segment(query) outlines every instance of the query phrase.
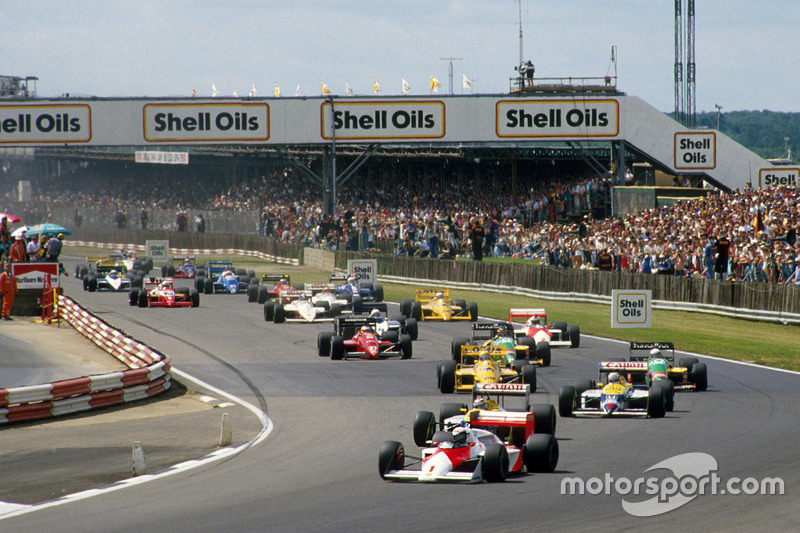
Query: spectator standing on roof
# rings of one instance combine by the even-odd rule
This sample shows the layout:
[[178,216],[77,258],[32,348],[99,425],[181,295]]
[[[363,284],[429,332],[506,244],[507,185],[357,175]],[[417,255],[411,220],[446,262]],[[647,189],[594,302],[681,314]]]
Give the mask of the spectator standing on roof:
[[15,277],[12,273],[12,262],[6,262],[4,272],[0,276],[0,291],[3,297],[2,314],[3,320],[12,320],[10,313],[17,290],[17,281]]

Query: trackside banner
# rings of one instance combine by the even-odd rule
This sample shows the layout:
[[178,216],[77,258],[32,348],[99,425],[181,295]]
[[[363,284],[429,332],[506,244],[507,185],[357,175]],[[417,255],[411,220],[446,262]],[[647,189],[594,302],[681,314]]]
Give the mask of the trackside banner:
[[637,327],[650,328],[652,312],[651,308],[652,300],[651,290],[612,290],[611,328],[632,328]]
[[58,263],[44,262],[33,262],[29,263],[13,263],[12,272],[17,280],[18,289],[37,289],[42,290],[44,286],[46,275],[50,274],[52,287],[59,287]]

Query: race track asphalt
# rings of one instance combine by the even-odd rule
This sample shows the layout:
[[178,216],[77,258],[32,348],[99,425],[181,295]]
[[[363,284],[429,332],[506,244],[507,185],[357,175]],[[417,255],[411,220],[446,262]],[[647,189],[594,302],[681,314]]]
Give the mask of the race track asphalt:
[[[383,440],[403,441],[409,454],[419,453],[411,438],[412,419],[418,409],[435,411],[446,401],[463,401],[464,396],[440,394],[435,385],[435,361],[449,357],[450,340],[469,331],[468,324],[423,323],[410,361],[334,361],[316,356],[316,334],[330,325],[277,325],[264,322],[260,306],[246,303],[244,296],[218,295],[202,296],[200,309],[132,309],[122,295],[84,293],[70,280],[66,290],[114,325],[171,356],[175,367],[266,411],[275,425],[267,439],[232,458],[164,478],[0,520],[0,531],[37,530],[64,531],[139,531],[158,528],[173,531],[427,531],[446,528],[564,531],[665,529],[790,531],[798,529],[798,464],[795,451],[800,432],[796,421],[800,412],[800,375],[708,358],[709,391],[678,394],[675,411],[663,419],[559,419],[557,431],[561,455],[557,472],[512,478],[504,484],[428,485],[383,482],[377,474],[377,450]],[[786,495],[689,494],[684,505],[649,518],[633,517],[622,508],[622,501],[641,502],[647,496],[617,493],[612,483],[607,494],[562,495],[563,480],[666,478],[667,470],[646,471],[660,462],[686,452],[712,455],[721,479],[781,477]],[[582,378],[595,378],[599,361],[628,354],[624,344],[584,336],[580,348],[554,350],[552,367],[540,370],[536,402],[556,404],[559,387]],[[200,423],[140,415],[141,426],[169,442],[166,432],[178,441]],[[219,434],[218,409],[208,409],[212,430],[205,449],[212,449]],[[106,436],[126,424],[94,428]],[[43,433],[34,440],[63,440]],[[130,451],[130,434],[119,447]],[[62,422],[42,424],[43,432]],[[150,405],[134,407],[133,411],[150,410]]]

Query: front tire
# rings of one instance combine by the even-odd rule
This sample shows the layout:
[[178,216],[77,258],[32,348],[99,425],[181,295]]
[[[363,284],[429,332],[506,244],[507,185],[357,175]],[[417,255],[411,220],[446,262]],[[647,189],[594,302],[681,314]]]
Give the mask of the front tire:
[[563,418],[569,418],[573,417],[576,394],[575,388],[572,386],[563,386],[559,393],[558,405],[559,415]]
[[484,479],[489,482],[504,482],[507,476],[509,467],[509,462],[508,453],[504,445],[493,443],[487,446],[483,456],[482,467],[482,474]]
[[455,379],[456,365],[455,361],[449,360],[443,362],[440,368],[439,379],[439,388],[442,393],[447,394],[453,393],[455,389]]
[[531,410],[534,414],[534,433],[539,434],[544,434],[555,435],[556,427],[556,415],[555,408],[550,404],[536,404],[531,407]]
[[385,441],[381,446],[379,452],[379,473],[382,479],[385,479],[385,475],[392,470],[401,470],[404,466],[405,454],[403,446],[400,442],[394,441]]
[[345,350],[344,341],[343,337],[339,336],[333,336],[331,339],[330,356],[332,360],[342,360],[344,356]]
[[420,447],[425,447],[432,437],[436,429],[436,421],[433,413],[428,411],[419,411],[415,416],[413,424],[413,429],[414,443]]
[[321,357],[326,357],[330,354],[331,346],[331,339],[335,334],[332,332],[320,332],[318,335],[318,340],[317,344],[318,350],[318,355]]

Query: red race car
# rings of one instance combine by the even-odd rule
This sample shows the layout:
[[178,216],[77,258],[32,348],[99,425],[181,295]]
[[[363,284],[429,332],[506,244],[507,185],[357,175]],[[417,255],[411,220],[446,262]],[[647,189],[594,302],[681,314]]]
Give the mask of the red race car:
[[407,359],[412,357],[412,341],[410,335],[403,334],[396,331],[389,332],[381,337],[375,332],[376,319],[367,317],[338,317],[335,323],[335,332],[321,332],[318,336],[318,354],[323,357],[328,356],[335,360],[346,359],[352,357],[367,359],[381,359],[391,357],[399,357]]
[[150,278],[145,280],[142,289],[132,289],[130,295],[129,302],[131,306],[136,305],[140,307],[199,307],[199,291],[185,287],[175,288],[173,278]]

